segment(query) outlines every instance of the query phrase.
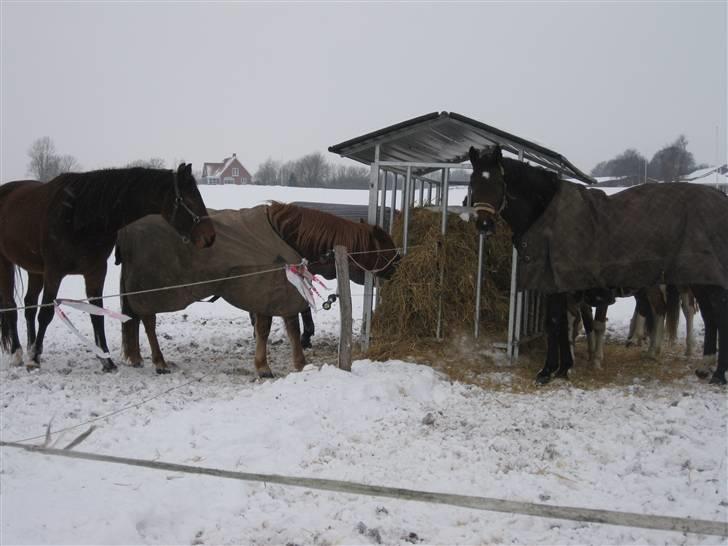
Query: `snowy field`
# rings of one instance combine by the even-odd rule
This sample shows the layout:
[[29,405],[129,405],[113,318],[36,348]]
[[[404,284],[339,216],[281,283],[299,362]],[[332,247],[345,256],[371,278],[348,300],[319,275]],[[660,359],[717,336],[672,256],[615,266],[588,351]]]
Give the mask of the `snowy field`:
[[[637,382],[630,386],[582,390],[558,381],[528,394],[518,394],[453,383],[428,366],[415,363],[355,361],[351,374],[335,369],[339,310],[315,312],[317,332],[307,358],[312,365],[300,373],[289,373],[289,349],[281,319],[275,319],[268,350],[276,379],[259,381],[253,371],[254,340],[247,316],[221,301],[195,304],[184,312],[158,316],[158,332],[164,353],[178,368],[167,376],[156,376],[143,338],[144,369],[121,367],[117,374],[103,374],[93,354],[56,319],[50,326],[41,370],[29,374],[24,368],[10,368],[7,354],[0,361],[2,397],[0,432],[2,440],[41,444],[48,422],[54,431],[80,425],[52,437],[52,445],[63,447],[92,423],[98,427],[76,450],[248,472],[346,480],[371,484],[546,504],[722,521],[728,520],[727,390],[691,378],[679,383]],[[367,497],[65,459],[3,448],[0,472],[0,543],[7,544],[498,544],[726,544],[726,538],[515,515],[384,498]],[[269,187],[201,187],[210,208],[250,207],[269,199],[367,204],[367,192]],[[609,332],[613,338],[624,339],[632,307],[627,299],[610,308]],[[66,277],[59,296],[84,298],[81,277]],[[120,362],[119,324],[107,319],[107,334],[113,357]],[[117,294],[119,271],[112,259],[104,293]],[[90,320],[82,313],[71,309],[67,315],[91,339]],[[360,327],[362,286],[352,285],[356,333]],[[460,204],[465,189],[453,189],[449,202]],[[702,344],[702,323],[696,318],[698,353]],[[108,298],[105,306],[119,310],[118,298]]]

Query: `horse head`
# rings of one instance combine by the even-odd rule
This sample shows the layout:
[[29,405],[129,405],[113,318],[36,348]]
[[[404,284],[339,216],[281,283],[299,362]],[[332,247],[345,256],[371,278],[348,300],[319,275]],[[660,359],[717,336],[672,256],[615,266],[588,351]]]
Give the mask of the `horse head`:
[[390,279],[394,273],[398,265],[401,258],[392,238],[387,232],[378,225],[373,225],[371,234],[375,247],[380,251],[373,255],[376,257],[371,271],[378,277],[385,279]]
[[472,195],[472,204],[477,216],[476,225],[479,230],[486,233],[495,233],[495,216],[505,208],[506,202],[506,192],[504,174],[503,159],[500,146],[496,145],[491,150],[484,150],[481,155],[473,146],[469,151],[469,155],[473,170],[471,175],[470,184]]
[[365,248],[352,249],[350,260],[351,261],[350,274],[351,280],[358,284],[364,284],[365,271],[371,272],[376,278],[390,279],[399,263],[400,256],[392,238],[384,229],[376,225],[369,225],[362,218],[359,225],[367,230],[368,236],[368,241]]
[[166,221],[182,236],[185,241],[191,241],[197,248],[205,248],[211,246],[215,239],[215,230],[204,203],[191,169],[191,164],[181,163],[173,176],[172,191],[168,192],[162,207],[161,214]]

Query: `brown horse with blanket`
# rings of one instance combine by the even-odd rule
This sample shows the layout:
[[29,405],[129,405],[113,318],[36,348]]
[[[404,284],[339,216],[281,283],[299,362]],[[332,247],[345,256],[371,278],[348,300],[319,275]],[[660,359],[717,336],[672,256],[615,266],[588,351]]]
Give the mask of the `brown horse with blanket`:
[[[343,245],[349,250],[352,281],[362,280],[365,270],[387,279],[396,267],[398,255],[391,237],[381,228],[363,223],[356,223],[316,210],[274,202],[249,209],[209,211],[217,236],[214,247],[193,252],[178,242],[173,233],[159,217],[148,217],[120,231],[117,243],[116,257],[121,266],[121,293],[129,293],[122,298],[122,311],[133,318],[122,326],[124,354],[132,366],[142,366],[139,344],[139,321],[144,323],[152,352],[152,359],[158,373],[168,373],[169,369],[161,352],[155,331],[156,313],[182,310],[192,303],[210,296],[218,296],[234,306],[255,314],[256,353],[255,366],[260,377],[273,377],[267,362],[266,346],[273,316],[283,317],[292,348],[294,369],[301,370],[305,364],[297,315],[309,305],[286,277],[286,265],[300,264],[303,258],[307,259],[310,272],[331,279],[336,275],[331,251],[335,245]],[[155,290],[178,285],[186,286],[171,289]]]

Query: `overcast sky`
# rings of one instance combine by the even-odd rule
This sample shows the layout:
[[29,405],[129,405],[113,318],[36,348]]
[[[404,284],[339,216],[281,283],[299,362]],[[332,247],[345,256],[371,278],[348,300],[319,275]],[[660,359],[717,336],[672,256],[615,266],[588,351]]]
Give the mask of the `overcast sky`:
[[186,159],[198,170],[204,161],[220,161],[234,151],[252,174],[267,157],[287,161],[317,150],[334,160],[327,147],[356,136],[432,111],[454,111],[545,145],[564,155],[583,171],[632,147],[649,158],[659,149],[684,133],[697,162],[715,163],[717,131],[720,161],[726,161],[727,73],[726,2],[579,3],[575,2],[506,3],[261,3],[11,2],[2,0],[1,135],[0,180],[5,181],[27,176],[27,150],[36,137],[51,136],[59,153],[74,155],[85,170],[122,165],[138,158]]

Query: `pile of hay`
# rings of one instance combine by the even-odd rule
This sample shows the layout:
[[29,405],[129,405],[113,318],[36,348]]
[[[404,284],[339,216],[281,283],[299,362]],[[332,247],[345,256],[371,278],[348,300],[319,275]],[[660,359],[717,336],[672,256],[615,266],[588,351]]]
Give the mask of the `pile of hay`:
[[[478,234],[473,222],[465,222],[456,214],[448,214],[447,234],[443,240],[441,233],[441,213],[417,207],[411,212],[408,254],[403,257],[395,274],[381,289],[379,302],[373,315],[371,343],[368,353],[369,358],[403,358],[413,354],[413,349],[435,339],[438,320],[438,306],[442,297],[442,332],[445,339],[463,335],[472,337],[475,311],[475,288],[478,260]],[[487,251],[481,296],[480,331],[486,335],[499,334],[505,339],[507,329],[512,249],[510,228],[504,223],[499,221],[495,235],[488,238],[486,245]],[[396,245],[402,247],[402,222],[399,218],[395,222],[393,235]],[[439,282],[442,269],[444,282]]]

